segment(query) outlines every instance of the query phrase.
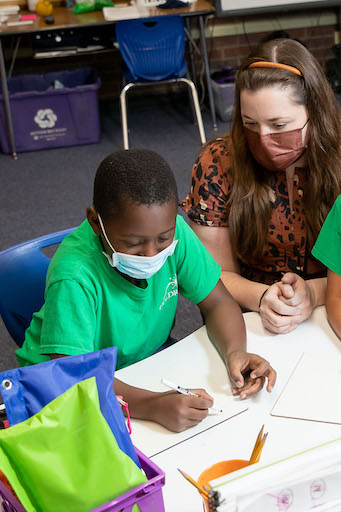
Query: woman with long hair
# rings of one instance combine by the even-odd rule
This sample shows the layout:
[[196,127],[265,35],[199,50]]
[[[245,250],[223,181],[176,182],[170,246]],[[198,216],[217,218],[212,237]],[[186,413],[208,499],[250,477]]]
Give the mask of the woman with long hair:
[[182,205],[190,217],[192,227],[222,268],[222,280],[239,305],[246,310],[259,311],[264,326],[275,333],[288,333],[310,316],[315,307],[325,303],[326,285],[326,268],[312,256],[311,251],[324,221],[336,198],[341,192],[341,126],[339,110],[334,94],[319,64],[307,49],[297,41],[286,39],[276,39],[260,45],[242,64],[236,77],[235,101],[231,134],[214,140],[207,144],[193,167],[191,191]]

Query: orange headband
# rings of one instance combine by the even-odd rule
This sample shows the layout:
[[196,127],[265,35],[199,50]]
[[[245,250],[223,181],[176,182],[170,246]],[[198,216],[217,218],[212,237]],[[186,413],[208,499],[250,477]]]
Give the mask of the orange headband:
[[252,68],[258,67],[265,68],[274,68],[283,69],[291,72],[299,76],[303,77],[302,73],[297,68],[287,65],[279,63],[273,62],[263,61],[259,61],[257,62],[252,63],[247,67]]

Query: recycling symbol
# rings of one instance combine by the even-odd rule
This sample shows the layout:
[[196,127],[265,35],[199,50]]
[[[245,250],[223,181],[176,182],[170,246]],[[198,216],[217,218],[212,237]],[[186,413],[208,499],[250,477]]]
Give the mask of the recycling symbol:
[[57,116],[53,111],[52,109],[42,109],[38,110],[36,115],[33,120],[37,123],[40,128],[53,128],[55,125],[57,120]]

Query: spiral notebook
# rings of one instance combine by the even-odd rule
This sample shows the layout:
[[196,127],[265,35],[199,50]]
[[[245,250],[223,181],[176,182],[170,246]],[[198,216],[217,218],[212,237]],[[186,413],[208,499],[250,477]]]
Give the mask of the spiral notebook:
[[249,466],[230,474],[224,476],[211,482],[212,489],[217,493],[215,503],[212,503],[210,510],[220,512],[229,512],[237,510],[241,512],[301,512],[306,511],[327,512],[339,512],[341,508],[341,488],[340,484],[341,472],[341,438],[316,446],[286,458]]

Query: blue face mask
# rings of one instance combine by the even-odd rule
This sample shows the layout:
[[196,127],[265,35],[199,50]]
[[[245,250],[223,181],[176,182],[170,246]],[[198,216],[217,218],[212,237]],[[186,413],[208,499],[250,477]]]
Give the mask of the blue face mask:
[[113,252],[112,257],[103,251],[103,253],[108,260],[110,265],[118,270],[122,273],[136,279],[148,279],[161,269],[167,258],[173,254],[178,241],[179,240],[174,240],[169,246],[154,256],[148,257],[128,254],[117,252],[115,250],[112,246],[106,234],[101,217],[98,213],[98,217],[101,228],[106,241]]

